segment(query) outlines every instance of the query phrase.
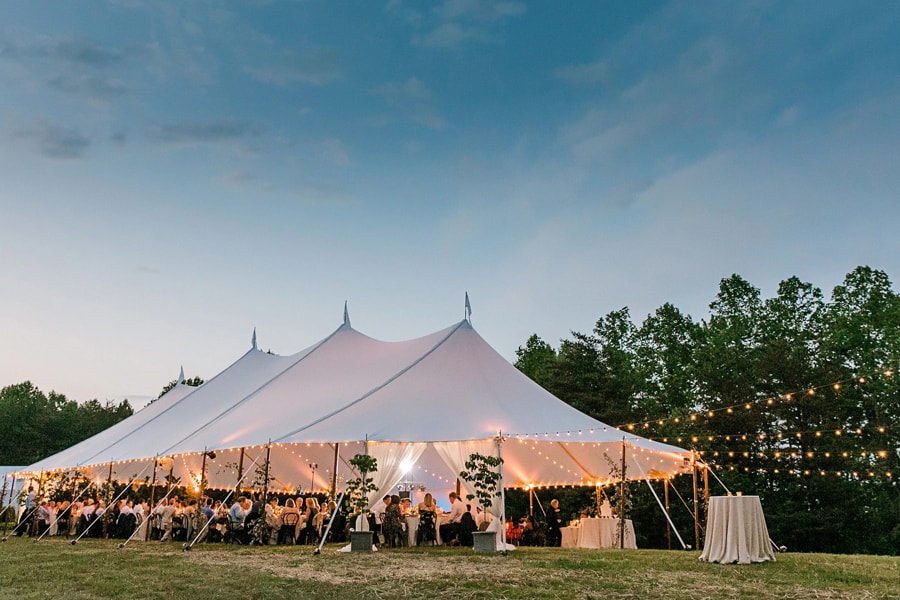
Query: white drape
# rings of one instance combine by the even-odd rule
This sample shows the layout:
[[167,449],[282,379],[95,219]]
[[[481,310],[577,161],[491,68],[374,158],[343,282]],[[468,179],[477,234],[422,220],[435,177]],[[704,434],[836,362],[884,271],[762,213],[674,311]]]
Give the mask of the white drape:
[[377,460],[377,471],[372,475],[374,484],[377,490],[369,494],[367,499],[370,509],[400,481],[405,473],[413,466],[427,447],[427,443],[397,443],[368,441],[368,454]]
[[[465,471],[465,463],[471,454],[476,453],[488,456],[498,456],[498,448],[496,438],[489,438],[481,440],[452,442],[432,442],[433,446],[440,457],[450,470],[458,476],[460,472]],[[502,510],[501,502],[497,498],[486,511],[494,517],[499,517]],[[468,482],[459,478],[464,497],[469,494],[475,495],[475,488]]]

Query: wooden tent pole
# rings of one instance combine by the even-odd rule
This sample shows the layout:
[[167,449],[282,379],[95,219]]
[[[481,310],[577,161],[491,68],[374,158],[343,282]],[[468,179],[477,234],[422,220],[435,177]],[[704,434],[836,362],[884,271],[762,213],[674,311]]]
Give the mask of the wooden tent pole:
[[694,516],[695,544],[695,548],[699,549],[700,539],[699,520],[698,489],[696,454],[692,451],[692,470],[693,492],[694,508],[693,506]]
[[331,496],[330,500],[335,501],[337,496],[336,492],[337,478],[339,463],[339,454],[340,442],[334,444],[334,452],[333,471],[332,475]]
[[621,472],[620,493],[619,533],[620,549],[624,549],[625,514],[625,502],[626,468],[626,442],[623,437],[622,450]]
[[151,528],[149,520],[155,507],[155,489],[157,478],[158,455],[154,457],[154,466],[151,487],[149,509],[146,515],[144,515],[144,519],[148,521],[147,526],[145,528],[145,541],[149,541]]

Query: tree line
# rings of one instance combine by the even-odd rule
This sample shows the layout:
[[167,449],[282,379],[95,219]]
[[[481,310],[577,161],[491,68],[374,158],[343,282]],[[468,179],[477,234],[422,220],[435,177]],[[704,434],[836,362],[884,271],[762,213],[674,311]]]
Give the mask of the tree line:
[[4,427],[0,439],[0,464],[6,465],[25,466],[65,449],[109,427],[133,414],[133,409],[127,399],[118,403],[110,402],[102,403],[95,399],[82,403],[67,399],[64,395],[56,392],[44,393],[29,381],[5,387],[0,391],[0,423]]
[[[601,317],[590,333],[573,332],[555,348],[534,334],[517,351],[516,366],[551,393],[593,417],[639,435],[697,451],[728,487],[761,497],[772,538],[794,550],[898,554],[900,547],[900,373],[900,300],[885,272],[858,266],[826,297],[820,289],[794,276],[781,282],[774,297],[763,298],[760,290],[738,275],[722,280],[707,319],[695,320],[668,302],[637,324],[626,307]],[[647,490],[632,483],[635,493],[633,516],[665,532],[665,524]],[[694,529],[687,510],[674,510],[683,533]],[[675,482],[690,506],[690,481]],[[665,542],[645,532],[644,545],[659,546]],[[725,492],[714,482],[713,495]]]

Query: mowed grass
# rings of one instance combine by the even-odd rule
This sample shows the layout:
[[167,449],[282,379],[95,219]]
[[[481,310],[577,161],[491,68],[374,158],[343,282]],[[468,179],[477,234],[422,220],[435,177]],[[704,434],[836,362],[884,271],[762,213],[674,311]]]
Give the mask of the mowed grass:
[[311,547],[275,547],[257,548],[217,545],[198,545],[190,552],[182,552],[180,543],[133,543],[121,550],[115,541],[84,540],[74,547],[64,540],[46,539],[37,544],[19,537],[0,544],[0,598],[130,599],[203,600],[309,598],[374,600],[383,598],[474,599],[674,599],[871,599],[900,598],[900,558],[890,557],[811,554],[780,554],[777,562],[743,566],[701,564],[697,552],[521,548],[508,554],[475,555],[470,549],[439,548],[388,550],[369,555],[337,554],[337,546],[326,547],[321,555],[313,556]]

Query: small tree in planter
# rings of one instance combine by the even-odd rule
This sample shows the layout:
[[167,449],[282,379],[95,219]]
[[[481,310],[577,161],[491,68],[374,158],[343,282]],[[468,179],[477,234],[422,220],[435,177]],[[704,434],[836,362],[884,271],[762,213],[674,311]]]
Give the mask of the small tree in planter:
[[[493,501],[499,494],[500,473],[499,468],[503,461],[501,457],[487,456],[474,452],[465,463],[466,470],[459,473],[460,477],[471,484],[475,489],[475,494],[467,494],[466,498],[470,501],[477,498],[479,504],[487,515],[487,509],[493,505]],[[476,551],[494,551],[494,533],[479,532],[474,534]]]
[[[346,489],[350,505],[353,509],[353,515],[364,518],[368,508],[368,495],[377,490],[373,478],[368,476],[377,471],[377,459],[366,454],[357,454],[348,462],[359,473],[358,477],[348,480]],[[358,531],[351,532],[351,551],[356,552],[370,552],[372,545],[372,531]]]

